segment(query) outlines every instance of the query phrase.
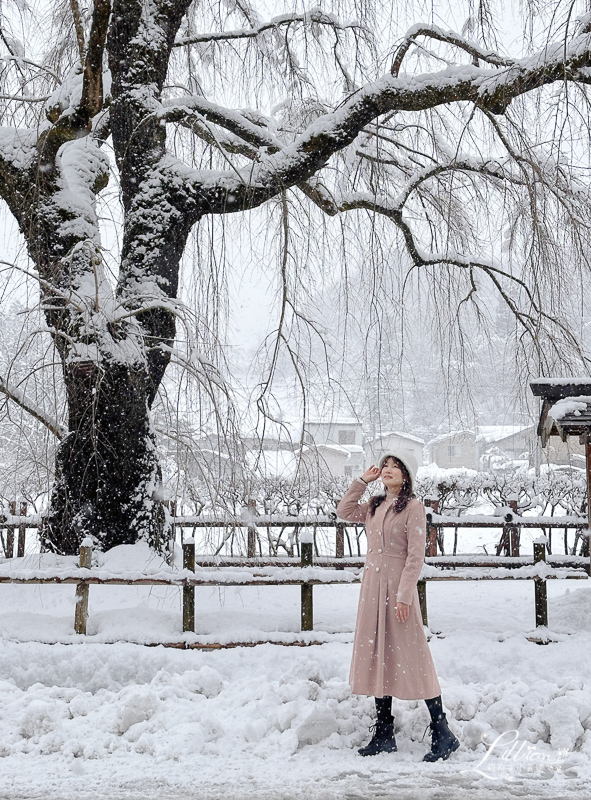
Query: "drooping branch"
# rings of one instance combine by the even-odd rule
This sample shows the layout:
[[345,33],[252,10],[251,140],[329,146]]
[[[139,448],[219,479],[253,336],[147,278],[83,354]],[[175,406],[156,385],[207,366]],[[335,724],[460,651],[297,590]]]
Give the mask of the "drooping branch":
[[423,36],[449,44],[459,48],[470,54],[476,62],[482,60],[494,66],[503,67],[513,66],[515,62],[511,59],[504,58],[492,51],[483,49],[479,45],[452,31],[445,31],[434,25],[419,24],[412,27],[407,33],[405,38],[395,53],[391,69],[391,75],[397,77],[404,58],[410,48],[419,37]]
[[25,64],[48,74],[58,83],[60,80],[59,76],[51,69],[47,66],[36,62],[24,57],[11,55],[7,56],[5,55],[0,58],[0,62],[5,62],[7,63],[12,62],[19,66]]
[[67,434],[67,429],[56,420],[48,415],[35,404],[27,399],[23,392],[16,388],[11,386],[0,376],[0,392],[3,394],[45,426],[60,440],[64,438]]
[[[541,52],[494,72],[475,66],[463,66],[421,76],[396,78],[389,75],[365,86],[338,109],[315,120],[294,142],[284,145],[277,153],[263,154],[253,165],[221,174],[194,170],[189,181],[206,201],[199,213],[227,213],[257,206],[289,187],[307,180],[326,164],[332,155],[349,145],[368,124],[385,113],[399,111],[418,112],[457,102],[469,102],[495,113],[502,113],[514,98],[555,82],[567,80],[591,84],[591,72],[586,69],[591,63],[591,35],[585,34],[575,38],[566,46],[562,42],[546,46]],[[235,112],[219,106],[215,109],[217,123],[237,132]]]
[[298,23],[306,25],[313,24],[329,26],[337,30],[358,29],[365,29],[360,23],[354,22],[341,23],[334,15],[316,7],[306,12],[299,14],[289,14],[279,15],[254,27],[238,29],[231,31],[211,32],[189,36],[175,41],[174,48],[199,43],[204,43],[216,41],[226,41],[255,38],[266,31]]
[[[401,195],[398,202],[392,203],[385,198],[373,197],[364,193],[353,193],[337,201],[325,196],[324,201],[331,209],[327,212],[333,214],[362,209],[387,217],[394,223],[401,233],[414,268],[436,267],[446,265],[469,271],[472,284],[471,295],[475,290],[473,278],[474,271],[480,272],[489,278],[503,300],[543,357],[538,340],[538,321],[541,319],[559,329],[568,345],[584,360],[580,344],[568,327],[561,320],[545,311],[541,304],[525,281],[497,265],[494,261],[473,255],[462,254],[448,250],[444,252],[426,252],[418,244],[415,236],[403,213],[404,204],[410,195],[410,191]],[[521,308],[511,293],[503,285],[503,281],[508,281],[525,294],[531,311]],[[424,175],[409,184],[415,188],[430,176]],[[497,170],[491,170],[489,176],[500,179],[501,175]],[[434,169],[431,173],[436,174],[444,170]]]

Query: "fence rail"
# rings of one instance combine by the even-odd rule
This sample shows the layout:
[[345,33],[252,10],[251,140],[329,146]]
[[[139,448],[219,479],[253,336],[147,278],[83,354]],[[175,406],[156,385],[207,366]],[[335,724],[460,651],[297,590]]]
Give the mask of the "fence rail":
[[[0,566],[0,584],[74,584],[76,588],[74,631],[86,634],[90,585],[165,585],[178,587],[182,593],[183,632],[195,631],[195,588],[199,586],[272,586],[301,585],[301,631],[313,631],[313,586],[325,584],[359,583],[365,563],[359,544],[363,526],[344,522],[334,516],[314,517],[254,516],[252,503],[244,517],[234,519],[171,516],[171,543],[179,540],[183,551],[183,569],[175,571],[169,564],[165,573],[155,575],[131,574],[105,574],[101,569],[91,570],[91,541],[86,539],[81,546],[79,569],[43,570],[25,569],[23,562],[11,569],[12,558],[25,556],[26,531],[38,529],[42,518],[26,516],[26,506],[12,503],[9,514],[0,515],[0,536],[6,559]],[[548,620],[546,584],[547,579],[585,579],[590,575],[587,520],[579,517],[520,517],[514,509],[500,509],[496,516],[454,517],[439,515],[435,504],[427,513],[426,567],[417,587],[424,625],[428,625],[427,583],[431,581],[458,580],[533,580],[537,641],[547,641],[546,631]],[[239,532],[247,555],[221,554],[222,547],[214,554],[197,553],[194,539],[185,535],[201,529],[222,529],[224,543],[231,533]],[[495,554],[457,554],[458,531],[464,528],[501,529]],[[546,535],[533,544],[533,557],[520,555],[521,532],[526,529],[537,529]],[[292,555],[279,556],[277,541],[270,536],[271,529],[292,530]],[[332,529],[335,533],[331,556],[319,552],[317,534],[319,529]],[[453,555],[445,555],[443,531],[447,528],[455,529]],[[564,554],[552,553],[552,533],[557,530],[563,533]],[[349,529],[355,530],[358,553],[354,556]],[[568,532],[575,530],[574,546],[568,547]],[[264,528],[270,552],[263,555]],[[349,555],[344,554],[347,539]]]
[[[222,560],[213,566],[209,559],[203,567],[196,557],[194,540],[183,543],[183,570],[175,573],[170,567],[168,574],[154,575],[105,574],[100,570],[92,574],[92,548],[89,540],[85,540],[80,549],[79,568],[52,574],[50,569],[39,574],[30,569],[6,571],[6,562],[0,572],[0,583],[23,584],[76,584],[74,631],[86,635],[90,585],[163,585],[176,586],[182,590],[183,632],[195,632],[195,586],[258,586],[301,585],[301,631],[313,631],[313,585],[359,583],[364,562],[353,559],[322,559],[315,562],[312,541],[301,541],[301,560],[283,558],[254,563],[258,559]],[[428,626],[427,595],[427,581],[456,580],[496,580],[517,579],[534,581],[537,641],[547,641],[548,612],[546,583],[548,579],[587,579],[589,564],[581,558],[564,556],[548,559],[545,542],[534,542],[534,558],[491,557],[487,559],[453,558],[426,558],[424,574],[418,585],[419,600],[424,625]],[[292,572],[280,575],[290,567]]]
[[[263,557],[263,543],[269,549],[269,557],[276,557],[280,549],[290,555],[300,556],[299,534],[302,529],[312,529],[314,536],[314,551],[317,558],[321,556],[317,535],[318,530],[331,529],[335,530],[334,553],[336,558],[344,558],[347,540],[349,555],[353,557],[353,547],[349,531],[354,530],[358,558],[362,556],[360,538],[364,526],[340,521],[335,516],[297,517],[252,515],[250,508],[246,518],[171,516],[170,538],[182,544],[187,533],[205,529],[226,531],[214,555],[219,555],[233,534],[239,534],[242,544],[248,558]],[[519,516],[514,510],[498,509],[495,515],[448,516],[437,514],[436,503],[431,503],[436,508],[428,509],[426,556],[445,555],[444,529],[454,529],[453,556],[458,554],[459,532],[465,529],[499,529],[500,533],[494,554],[515,557],[520,555],[522,530],[538,529],[546,536],[548,553],[555,553],[556,533],[561,533],[560,548],[564,554],[589,557],[588,523],[586,518],[571,516],[558,517],[546,516],[527,517]],[[42,516],[26,516],[26,503],[20,504],[21,515],[17,514],[17,503],[10,503],[10,514],[0,514],[0,541],[5,558],[22,557],[25,553],[26,531],[39,529],[42,523]],[[278,542],[285,531],[293,531],[290,548],[285,542]],[[279,538],[270,536],[270,530],[280,530]],[[574,542],[569,545],[569,534],[574,531]]]

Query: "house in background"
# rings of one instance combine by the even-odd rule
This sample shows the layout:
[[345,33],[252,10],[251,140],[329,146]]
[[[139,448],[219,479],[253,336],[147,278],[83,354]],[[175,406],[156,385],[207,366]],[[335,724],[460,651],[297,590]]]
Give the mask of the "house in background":
[[475,431],[471,430],[458,430],[437,436],[426,444],[429,463],[435,463],[440,467],[446,469],[461,468],[478,469],[478,462]]
[[535,425],[517,427],[513,426],[482,426],[478,427],[477,446],[479,454],[480,469],[490,471],[509,465],[522,465],[535,468],[544,463],[583,467],[585,463],[585,448],[572,438],[565,442],[556,437],[549,441],[547,448],[543,451]]
[[[345,476],[352,477],[363,472],[365,468],[362,425],[354,418],[342,418],[330,422],[316,421],[310,421],[306,423],[304,431],[304,444],[312,450],[316,449],[319,462],[323,461],[334,477]],[[312,452],[307,454],[303,451],[301,456],[310,460],[314,457]],[[344,461],[340,458],[344,451],[347,455]],[[326,448],[332,448],[331,452]]]
[[424,440],[406,433],[394,431],[384,433],[372,440],[367,441],[365,447],[365,468],[378,463],[381,457],[386,454],[404,451],[412,453],[415,457],[418,465],[421,466],[423,461]]
[[537,450],[541,457],[541,448],[538,444],[538,438],[534,426],[489,425],[491,426],[478,426],[476,441],[479,464],[479,468],[484,471],[493,471],[509,464],[515,465],[534,466]]
[[316,483],[322,483],[322,478],[340,477],[350,473],[346,472],[350,454],[348,450],[341,446],[329,444],[320,444],[312,446],[304,446],[301,451],[299,469],[301,475]]

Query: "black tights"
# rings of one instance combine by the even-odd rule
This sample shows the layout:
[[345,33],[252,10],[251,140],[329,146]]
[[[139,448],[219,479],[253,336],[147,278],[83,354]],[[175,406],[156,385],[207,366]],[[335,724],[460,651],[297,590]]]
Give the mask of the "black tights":
[[[387,724],[391,723],[393,719],[391,711],[392,700],[392,696],[385,696],[380,698],[376,697],[375,701],[378,721]],[[443,711],[441,695],[434,698],[424,700],[426,704],[433,722],[443,718]]]

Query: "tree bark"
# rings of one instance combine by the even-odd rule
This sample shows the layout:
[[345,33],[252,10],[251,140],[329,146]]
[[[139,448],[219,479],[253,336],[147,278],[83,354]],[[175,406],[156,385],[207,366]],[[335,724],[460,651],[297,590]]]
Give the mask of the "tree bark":
[[150,383],[144,370],[120,364],[103,364],[99,366],[92,362],[79,362],[69,366],[65,375],[69,412],[69,432],[58,448],[55,483],[52,494],[50,508],[41,531],[42,544],[51,551],[74,554],[85,536],[90,535],[104,551],[118,544],[131,544],[141,538],[157,548],[163,547],[164,519],[161,491],[161,473],[150,425],[147,395]]

